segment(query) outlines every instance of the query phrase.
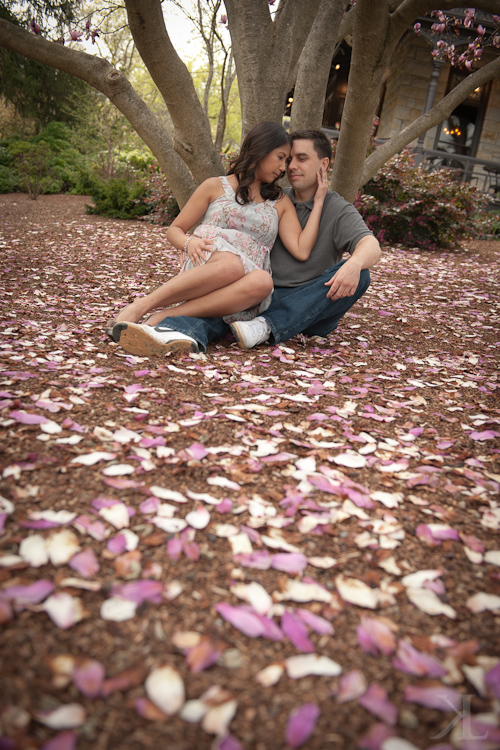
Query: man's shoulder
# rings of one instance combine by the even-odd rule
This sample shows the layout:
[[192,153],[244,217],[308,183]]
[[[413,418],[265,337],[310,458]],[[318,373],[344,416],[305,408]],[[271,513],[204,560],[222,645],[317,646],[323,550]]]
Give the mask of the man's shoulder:
[[338,215],[343,214],[358,213],[357,209],[337,192],[329,190],[325,197],[323,209],[323,214],[333,215],[331,214]]

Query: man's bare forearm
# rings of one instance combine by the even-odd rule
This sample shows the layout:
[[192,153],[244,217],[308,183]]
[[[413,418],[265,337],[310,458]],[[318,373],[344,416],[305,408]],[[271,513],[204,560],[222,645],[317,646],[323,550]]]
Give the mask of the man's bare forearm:
[[359,268],[359,270],[372,268],[380,259],[381,255],[381,249],[378,241],[373,235],[367,235],[358,242],[348,262],[352,263],[353,261]]

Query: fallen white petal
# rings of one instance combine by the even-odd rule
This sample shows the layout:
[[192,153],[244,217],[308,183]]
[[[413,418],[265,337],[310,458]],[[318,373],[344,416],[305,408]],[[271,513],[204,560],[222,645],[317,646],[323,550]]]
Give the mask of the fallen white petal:
[[235,536],[239,534],[239,527],[232,524],[216,524],[213,528],[213,532],[217,537],[222,538],[227,538]]
[[80,549],[78,538],[74,532],[70,529],[64,529],[54,533],[45,540],[46,547],[51,563],[55,566],[67,563]]
[[253,549],[250,539],[246,533],[239,533],[239,534],[232,536],[227,537],[234,555],[239,554],[251,553]]
[[279,664],[272,664],[257,673],[256,678],[258,683],[265,687],[269,687],[275,685],[280,679],[284,671],[284,667]]
[[0,496],[0,513],[11,514],[14,512],[15,508],[14,504],[9,500],[6,498],[2,496]]
[[380,601],[380,597],[377,589],[373,589],[363,582],[357,579],[347,578],[342,575],[338,575],[335,579],[335,584],[339,593],[341,598],[345,601],[358,606],[373,609],[378,608]]
[[285,660],[285,663],[288,676],[293,679],[298,679],[310,675],[337,676],[342,673],[342,668],[338,663],[325,656],[314,654],[309,654],[292,656]]
[[392,737],[383,741],[381,746],[381,750],[420,750],[417,746],[410,742],[404,739],[396,737]]
[[206,482],[210,485],[222,487],[228,489],[232,489],[238,491],[242,490],[239,484],[231,480],[229,480],[223,477],[209,477]]
[[174,518],[164,518],[156,516],[152,519],[152,523],[158,528],[168,533],[177,533],[183,530],[187,527],[187,523],[184,519]]
[[51,712],[46,714],[42,713],[38,713],[36,717],[39,722],[53,729],[60,730],[80,727],[86,721],[86,713],[84,708],[80,704],[73,703],[60,706]]
[[311,584],[289,579],[283,592],[274,592],[273,597],[276,601],[291,600],[289,601],[304,602],[317,601],[329,603],[332,601],[332,595],[329,591],[318,584]]
[[153,670],[148,676],[144,684],[146,692],[150,700],[163,712],[168,715],[172,715],[176,713],[181,709],[185,702],[185,690],[183,681],[179,673],[168,665]]
[[337,564],[337,560],[332,557],[326,556],[324,557],[312,557],[308,558],[308,562],[314,567],[321,569],[328,569],[335,566]]
[[156,497],[163,500],[168,500],[173,502],[182,503],[187,503],[187,498],[179,492],[170,490],[156,485],[149,488],[150,493]]
[[99,515],[119,530],[128,527],[130,519],[126,506],[122,502],[118,502],[110,507],[104,507],[99,510]]
[[190,512],[186,515],[185,519],[189,525],[193,528],[200,530],[206,528],[210,522],[211,516],[209,512],[206,508],[202,506],[193,511]]
[[480,592],[467,599],[466,606],[474,613],[479,613],[485,611],[492,611],[497,614],[500,614],[500,596],[483,592]]
[[500,550],[491,550],[484,553],[484,562],[498,566],[500,566]]
[[[419,609],[429,615],[437,615],[442,614],[452,619],[456,619],[456,611],[449,605],[442,602],[434,592],[428,589],[418,588],[407,588],[406,592],[409,600]],[[500,597],[496,597],[498,598],[500,605]]]
[[57,434],[62,432],[62,428],[59,424],[52,420],[48,420],[40,425],[40,429],[45,433],[50,434]]
[[181,719],[190,723],[199,723],[206,713],[208,709],[207,705],[203,701],[194,699],[196,700],[190,700],[186,702],[180,711],[179,715]]
[[130,619],[135,616],[137,605],[135,602],[124,599],[117,596],[105,600],[101,606],[100,613],[101,618],[108,621],[122,622]]
[[133,466],[128,464],[114,464],[103,469],[102,473],[106,476],[114,477],[126,475],[133,474],[135,470]]
[[96,451],[89,454],[83,454],[72,459],[70,463],[80,464],[88,466],[91,466],[102,460],[113,460],[116,456],[116,454],[102,451]]
[[44,538],[39,535],[34,535],[23,539],[19,547],[19,553],[23,560],[34,567],[39,567],[48,563],[49,559],[48,552],[46,547]]
[[43,608],[47,613],[56,626],[62,629],[67,629],[82,619],[83,611],[80,599],[72,596],[65,592],[57,592],[46,599],[43,604]]
[[237,707],[237,701],[233,699],[209,709],[203,718],[201,722],[202,729],[209,734],[213,734],[218,736],[227,734],[227,730],[230,723],[236,713]]
[[231,592],[233,593],[241,599],[248,602],[256,612],[263,615],[267,614],[273,605],[273,600],[263,586],[257,582],[254,581],[249,584],[240,583],[231,587]]
[[348,453],[342,453],[333,457],[334,463],[351,468],[361,468],[366,466],[367,461],[363,456],[358,453],[354,454]]
[[405,576],[401,579],[401,583],[406,587],[414,589],[421,588],[425,582],[434,580],[442,575],[443,571],[441,570],[434,570],[421,570]]
[[19,564],[24,562],[22,557],[18,555],[12,554],[7,554],[0,557],[0,567],[11,567]]
[[398,507],[399,503],[403,501],[404,497],[402,493],[390,493],[382,491],[375,491],[369,495],[372,499],[382,503],[384,505],[389,508],[393,508]]

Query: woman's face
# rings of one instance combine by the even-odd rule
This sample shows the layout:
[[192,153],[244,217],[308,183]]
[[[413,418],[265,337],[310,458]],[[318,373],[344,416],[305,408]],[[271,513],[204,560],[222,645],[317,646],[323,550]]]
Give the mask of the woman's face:
[[258,181],[265,183],[270,183],[277,179],[286,169],[287,161],[290,154],[290,144],[284,143],[283,145],[270,151],[262,160],[258,162],[255,176]]

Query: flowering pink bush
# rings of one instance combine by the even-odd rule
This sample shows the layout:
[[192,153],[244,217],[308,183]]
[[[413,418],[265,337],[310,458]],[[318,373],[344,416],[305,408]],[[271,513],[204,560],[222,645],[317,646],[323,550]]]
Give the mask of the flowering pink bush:
[[148,210],[147,215],[141,218],[154,224],[169,225],[178,214],[180,210],[177,202],[167,182],[164,174],[160,169],[158,164],[154,164],[149,167],[144,184],[144,191],[142,197],[143,202]]
[[383,166],[365,186],[355,201],[355,205],[369,227],[381,242],[431,250],[441,248],[453,248],[464,239],[492,234],[492,217],[485,212],[486,197],[471,183],[457,182],[454,171],[450,169],[441,169],[434,172],[427,172],[421,167],[415,167],[410,152],[405,150]]

